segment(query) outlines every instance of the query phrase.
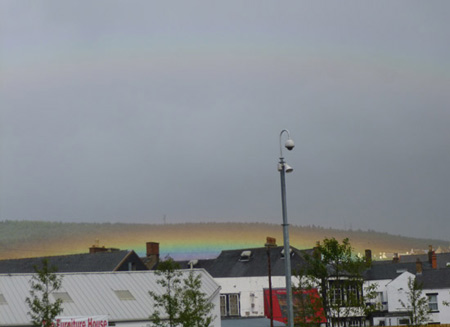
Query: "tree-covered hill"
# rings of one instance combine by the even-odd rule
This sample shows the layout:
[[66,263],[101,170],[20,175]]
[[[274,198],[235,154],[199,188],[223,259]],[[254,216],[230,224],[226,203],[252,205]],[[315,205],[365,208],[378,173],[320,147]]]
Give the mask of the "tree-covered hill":
[[[175,256],[179,253],[188,253],[192,251],[192,255],[213,255],[221,250],[263,246],[267,236],[275,237],[280,245],[283,241],[282,228],[277,224],[255,223],[197,223],[175,224],[136,224],[114,223],[71,223],[32,221],[1,221],[0,226],[0,259],[84,253],[94,244],[107,247],[134,250],[144,256],[146,242],[159,242],[162,255],[168,254]],[[446,251],[449,246],[449,241],[413,238],[372,231],[336,230],[313,226],[298,226],[290,225],[290,237],[291,245],[300,248],[311,248],[321,239],[334,237],[339,240],[348,237],[356,252],[363,253],[365,249],[371,249],[376,259],[384,256],[388,257],[394,253],[403,253],[426,251],[429,245],[433,245],[434,249],[440,248]]]

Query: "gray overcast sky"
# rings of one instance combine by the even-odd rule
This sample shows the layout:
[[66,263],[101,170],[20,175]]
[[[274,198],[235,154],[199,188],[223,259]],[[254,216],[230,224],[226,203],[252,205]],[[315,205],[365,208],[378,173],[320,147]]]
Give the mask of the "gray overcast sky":
[[0,219],[84,222],[130,222],[161,223],[192,222],[254,221],[281,224],[280,180],[276,169],[279,156],[279,133],[288,128],[297,148],[283,154],[295,171],[287,176],[288,212],[290,224],[379,231],[408,236],[447,239],[450,231],[450,1],[153,1],[2,1],[0,10]]

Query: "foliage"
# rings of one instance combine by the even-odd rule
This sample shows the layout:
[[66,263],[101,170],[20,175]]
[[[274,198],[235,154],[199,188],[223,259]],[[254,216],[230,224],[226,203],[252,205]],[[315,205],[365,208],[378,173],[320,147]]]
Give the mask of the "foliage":
[[306,265],[304,269],[298,272],[299,287],[306,288],[317,288],[321,297],[321,301],[326,319],[332,325],[350,317],[361,317],[366,315],[371,307],[367,307],[368,298],[373,298],[376,294],[374,288],[366,290],[367,294],[363,292],[363,281],[362,273],[371,264],[364,259],[359,258],[353,255],[349,239],[345,238],[341,243],[334,238],[329,239],[325,238],[322,243],[318,243],[312,254],[305,254]]
[[41,269],[37,266],[34,267],[35,273],[30,281],[31,286],[30,295],[25,300],[31,310],[28,313],[32,320],[33,326],[40,326],[44,327],[51,326],[54,318],[62,312],[62,302],[61,298],[51,303],[49,296],[51,293],[60,289],[62,281],[62,276],[56,274],[57,268],[49,265],[48,259],[43,259]]
[[323,312],[323,306],[322,299],[313,295],[318,294],[314,292],[315,289],[313,285],[309,283],[306,278],[299,278],[298,284],[293,286],[293,296],[294,318],[294,322],[295,326],[307,327],[317,325],[317,326],[322,322]]
[[[150,318],[151,318],[156,326],[168,326],[172,327],[178,325],[177,320],[179,301],[182,290],[181,287],[181,277],[182,273],[178,270],[181,267],[171,258],[168,259],[159,263],[158,270],[154,273],[160,277],[157,282],[165,291],[163,294],[159,295],[154,292],[149,292],[155,302],[155,310]],[[159,309],[163,309],[168,316],[168,323],[164,322],[161,316],[162,314]]]
[[[160,278],[156,282],[166,291],[160,295],[150,291],[150,294],[155,302],[155,310],[150,318],[153,322],[155,326],[162,327],[170,326],[171,327],[181,326],[186,327],[209,327],[214,319],[210,313],[214,307],[213,303],[209,302],[206,294],[201,291],[201,275],[195,273],[191,270],[186,278],[182,279],[182,273],[179,269],[179,265],[170,258],[159,264],[156,273]],[[164,312],[168,317],[164,320]]]
[[184,281],[184,292],[181,299],[181,306],[180,318],[183,327],[207,327],[211,325],[214,318],[210,313],[214,307],[213,303],[209,302],[206,296],[206,294],[200,291],[201,287],[201,275],[195,275],[193,271],[190,271],[188,277]]
[[423,294],[422,290],[423,286],[414,278],[410,277],[408,280],[408,284],[407,299],[406,303],[400,299],[399,301],[403,308],[409,312],[410,318],[410,322],[411,326],[416,326],[425,325],[429,320],[430,316],[430,312],[428,304],[428,298]]

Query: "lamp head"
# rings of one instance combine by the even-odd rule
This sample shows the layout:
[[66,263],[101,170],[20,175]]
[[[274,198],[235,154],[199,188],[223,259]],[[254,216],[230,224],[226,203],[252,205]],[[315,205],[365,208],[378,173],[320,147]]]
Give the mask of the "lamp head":
[[286,173],[290,173],[293,172],[293,167],[292,167],[287,164],[286,163],[282,164],[279,163],[277,168],[280,173],[284,168],[284,170]]
[[287,164],[285,164],[285,171],[286,173],[290,173],[293,172],[294,168],[293,170],[293,167],[292,167]]
[[290,151],[295,147],[294,142],[293,140],[289,138],[286,142],[285,145],[286,148]]

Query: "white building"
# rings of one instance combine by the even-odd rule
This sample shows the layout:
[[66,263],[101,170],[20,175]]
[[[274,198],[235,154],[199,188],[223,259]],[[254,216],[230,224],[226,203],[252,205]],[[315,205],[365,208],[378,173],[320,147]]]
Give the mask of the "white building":
[[409,315],[402,302],[407,306],[409,302],[407,298],[409,291],[408,283],[409,279],[416,279],[422,286],[422,294],[428,298],[428,303],[430,311],[430,324],[450,324],[450,307],[446,304],[450,302],[450,268],[443,268],[439,269],[436,264],[418,262],[415,263],[411,262],[376,262],[372,266],[366,273],[366,285],[372,284],[376,284],[378,295],[377,302],[382,303],[382,309],[372,315],[371,320],[372,325],[377,326],[389,326],[408,325],[410,321]]
[[[264,289],[269,289],[269,256],[266,248],[263,247],[259,248],[254,248],[222,251],[220,255],[215,259],[211,260],[195,260],[184,264],[183,269],[191,266],[204,268],[210,273],[221,288],[220,295],[220,313],[222,318],[233,317],[263,317],[265,313],[264,310]],[[274,247],[270,249],[271,284],[273,289],[280,288],[285,288],[285,272],[284,247]],[[312,253],[312,250],[299,250],[291,247],[291,265],[293,272],[293,284],[296,285],[295,270],[305,265],[302,253],[306,252]]]
[[[58,292],[51,295],[52,300],[59,298],[63,300],[63,312],[61,316],[65,317],[86,316],[84,317],[106,316],[109,322],[121,327],[147,327],[151,326],[150,316],[153,312],[154,302],[148,291],[162,294],[163,290],[155,281],[160,278],[153,271],[132,271],[128,272],[82,273],[62,273],[62,286]],[[0,275],[0,326],[33,326],[27,313],[30,309],[24,300],[30,296],[30,281],[33,274],[11,274],[7,275]],[[202,281],[202,290],[214,305],[212,315],[216,317],[212,326],[221,327],[220,312],[220,299],[219,295],[220,287],[204,269],[194,269],[194,273],[200,274]],[[182,271],[185,276],[189,271]]]

